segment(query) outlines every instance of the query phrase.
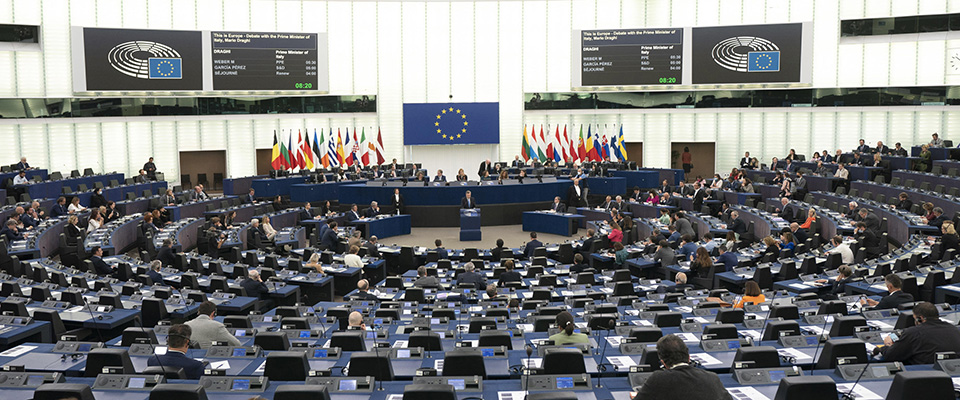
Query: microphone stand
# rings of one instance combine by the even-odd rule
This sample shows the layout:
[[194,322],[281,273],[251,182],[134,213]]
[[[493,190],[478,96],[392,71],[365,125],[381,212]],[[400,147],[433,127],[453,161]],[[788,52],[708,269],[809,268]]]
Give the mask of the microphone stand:
[[[607,346],[608,340],[604,340],[603,346],[603,350],[600,356],[600,362],[598,365],[598,374],[596,388],[602,388],[601,379],[602,373],[606,371],[606,367],[607,363],[604,363],[605,350]],[[615,327],[615,323],[614,319],[609,321],[607,332],[608,330],[607,339],[610,335],[610,330],[613,330]],[[615,369],[616,369],[616,365],[611,365]]]
[[760,332],[760,337],[757,344],[758,346],[762,346],[763,337],[765,329],[768,324],[768,320],[771,313],[772,313],[772,309],[774,305],[774,301],[777,295],[777,291],[775,289],[773,295],[771,299],[771,304],[768,310],[767,314],[764,319],[764,324]]
[[[378,360],[379,365],[379,347],[377,339],[378,333],[378,327],[375,323],[373,326],[374,330],[373,331],[374,351],[376,355]],[[382,383],[382,379],[377,379],[378,386],[377,391],[383,391]],[[389,357],[389,348],[387,356]]]
[[533,352],[533,347],[529,344],[525,344],[525,350],[527,357],[527,362],[520,371],[525,371],[526,376],[524,378],[524,399],[526,400],[529,395],[529,389],[528,385],[529,381],[530,371],[529,364],[530,366],[530,358]]
[[[817,346],[813,355],[813,362],[816,363],[819,350],[821,346],[821,338],[823,338],[824,333],[826,325],[828,320],[826,316],[824,316],[824,320],[823,324],[821,328],[821,332],[818,336],[818,341]],[[816,367],[815,363],[811,370],[811,376],[815,374]]]

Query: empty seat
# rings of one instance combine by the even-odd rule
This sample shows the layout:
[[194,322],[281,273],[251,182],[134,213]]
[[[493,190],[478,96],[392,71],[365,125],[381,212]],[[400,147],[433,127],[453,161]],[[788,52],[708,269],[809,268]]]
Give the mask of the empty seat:
[[86,363],[84,369],[84,377],[95,377],[102,373],[103,367],[121,367],[123,374],[136,374],[135,370],[129,355],[127,349],[109,348],[94,348],[86,355]]
[[258,332],[254,339],[254,345],[261,347],[263,350],[274,351],[286,351],[291,347],[286,333],[282,332]]
[[799,322],[795,321],[785,320],[781,321],[777,321],[768,321],[762,332],[762,340],[777,340],[782,335],[798,335],[800,332]]
[[346,331],[344,332],[336,332],[332,334],[330,342],[330,347],[338,347],[345,351],[366,351],[366,348],[364,338],[364,331]]
[[542,361],[543,371],[546,374],[582,374],[586,373],[584,357],[580,350],[569,348],[548,348],[545,353]]
[[775,400],[808,400],[813,399],[818,400],[825,399],[834,400],[837,396],[837,391],[836,384],[829,376],[796,376],[784,377],[780,381]]
[[834,319],[834,320],[829,333],[831,337],[853,336],[857,327],[862,326],[868,326],[865,318],[861,316],[841,316]]
[[497,330],[487,330],[485,331],[481,331],[479,337],[479,346],[483,347],[486,346],[505,346],[509,350],[513,350],[512,341],[512,336],[509,331]]
[[708,335],[710,339],[734,339],[738,338],[738,332],[736,326],[732,324],[710,324],[703,327],[702,337],[706,339]]
[[483,358],[481,354],[471,349],[457,349],[445,353],[443,365],[443,376],[479,376],[486,380],[486,373]]
[[771,346],[750,346],[739,348],[734,358],[735,363],[739,361],[748,362],[752,362],[751,368],[771,368],[780,366],[780,356],[775,347]]
[[851,357],[855,358],[854,363],[864,363],[867,361],[866,350],[864,342],[859,339],[848,338],[846,339],[831,339],[826,342],[820,355],[818,360],[816,360],[815,369],[832,369],[836,367],[837,363],[837,358],[847,357]]
[[391,381],[395,378],[392,364],[389,355],[389,351],[382,351],[378,348],[377,351],[367,352],[357,352],[353,353],[350,359],[350,366],[348,372],[348,376],[373,376],[376,380]]
[[330,400],[330,397],[327,386],[323,385],[278,385],[273,398],[275,400]]
[[950,376],[943,372],[939,371],[904,371],[896,374],[885,399],[892,400],[933,399],[949,399],[954,397],[953,385]]
[[94,400],[95,398],[89,385],[76,383],[51,383],[40,385],[34,392],[32,398],[35,400],[59,400],[66,399],[89,400]]
[[[410,333],[408,341],[408,347],[414,348],[418,347],[422,348],[426,351],[443,351],[441,338],[439,334],[431,331],[415,331]],[[482,341],[482,333],[481,336],[481,346],[483,346]]]
[[207,400],[207,396],[204,387],[198,384],[182,384],[162,383],[156,385],[150,392],[149,400]]
[[306,352],[300,351],[275,351],[267,354],[264,375],[271,380],[276,381],[302,381],[306,379],[309,370],[309,366]]

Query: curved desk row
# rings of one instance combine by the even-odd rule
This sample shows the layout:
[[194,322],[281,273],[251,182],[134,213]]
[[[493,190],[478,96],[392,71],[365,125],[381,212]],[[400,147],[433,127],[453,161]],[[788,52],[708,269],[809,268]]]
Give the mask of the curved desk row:
[[24,185],[15,186],[25,188],[25,192],[35,199],[48,198],[57,198],[62,195],[64,187],[70,187],[72,193],[81,183],[91,188],[98,182],[104,185],[105,187],[110,186],[110,181],[113,180],[120,182],[124,181],[124,175],[120,173],[86,176],[74,178],[69,178],[53,181],[50,180]]
[[873,211],[882,219],[887,218],[887,231],[889,239],[898,247],[909,240],[910,234],[915,233],[931,233],[937,231],[936,228],[925,225],[917,225],[907,220],[892,210],[887,207],[878,205],[877,203],[860,198],[851,197],[846,195],[838,195],[833,193],[813,192],[814,198],[818,200],[825,199],[829,202],[835,202],[839,204],[846,204],[852,201],[857,201],[859,205]]
[[875,199],[877,195],[883,195],[888,199],[896,199],[900,192],[906,192],[914,202],[918,204],[922,204],[922,202],[929,202],[944,210],[944,216],[951,219],[956,213],[960,212],[960,202],[953,201],[946,195],[939,195],[932,192],[926,192],[916,189],[899,186],[893,186],[868,182],[854,182],[850,189],[856,189],[861,193],[873,193]]
[[[141,197],[144,190],[149,190],[153,193],[161,193],[165,191],[168,186],[166,181],[155,181],[146,183],[123,185],[112,187],[105,187],[102,191],[102,195],[109,201],[119,202],[127,199],[127,193],[133,193],[135,197]],[[68,198],[79,197],[81,204],[89,205],[93,193],[93,189],[82,192],[76,192],[63,195]]]
[[[940,174],[936,174],[914,171],[893,171],[893,177],[901,180],[900,184],[904,186],[913,187],[918,187],[921,183],[925,182],[929,183],[930,189],[934,188],[938,185],[942,185],[947,189],[958,187],[960,187],[960,178],[950,176],[942,173]],[[912,180],[914,184],[910,185],[905,184],[907,180]],[[943,171],[945,174],[946,170]]]
[[112,222],[89,234],[87,236],[84,242],[84,246],[87,253],[91,253],[93,246],[100,246],[103,250],[105,255],[121,254],[133,247],[137,245],[137,231],[143,220],[143,216],[131,217],[129,216],[124,219]]

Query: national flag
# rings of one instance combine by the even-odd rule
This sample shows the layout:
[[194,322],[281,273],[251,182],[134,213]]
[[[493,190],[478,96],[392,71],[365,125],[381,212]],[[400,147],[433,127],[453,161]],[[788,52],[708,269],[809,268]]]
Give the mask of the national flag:
[[563,148],[563,142],[560,141],[560,125],[557,126],[553,134],[553,136],[557,145],[553,147],[553,154],[551,154],[553,161],[560,162],[561,158],[560,157],[560,153]]
[[351,167],[354,165],[353,154],[351,145],[350,133],[349,128],[345,128],[345,136],[343,148],[344,148],[344,158],[346,166]]
[[601,160],[606,160],[610,155],[610,150],[609,145],[606,134],[603,134],[602,139],[602,151]]
[[365,143],[363,146],[363,154],[361,160],[364,166],[370,165],[370,157],[371,150],[375,153],[375,147],[371,141],[367,141],[365,134],[365,128],[363,128],[361,136],[361,143]]
[[528,153],[529,149],[529,144],[527,139],[526,126],[527,125],[524,125],[523,132],[523,134],[521,146],[521,157],[523,158],[524,162],[528,161],[530,157]]
[[353,136],[353,146],[351,149],[351,156],[353,160],[355,165],[361,166],[360,157],[359,153],[361,152],[360,142],[357,137],[356,133],[356,129],[354,129]]
[[292,143],[292,130],[291,128],[288,138],[288,147],[287,145],[288,153],[288,162],[287,169],[294,169],[298,167],[299,163],[296,156],[296,152],[295,148]]
[[594,141],[592,137],[592,125],[588,125],[588,130],[585,142],[585,157],[584,161],[595,161]]
[[602,148],[599,125],[598,126],[598,130],[594,136],[593,141],[593,149],[591,157],[593,161],[603,161],[602,152],[603,154]]
[[305,164],[306,169],[313,169],[315,165],[312,147],[310,141],[310,136],[308,130],[305,129],[304,147],[303,148],[304,158],[306,165]]
[[[548,159],[553,159],[554,157],[554,146],[552,138],[548,133],[546,137],[547,139],[545,142],[547,145],[545,154]],[[549,130],[549,124],[547,130],[548,132]]]
[[543,151],[544,149],[543,147],[546,142],[545,139],[543,128],[542,124],[541,126],[539,137],[540,141],[540,146],[538,150],[538,158],[540,162],[544,162],[548,159]]
[[274,134],[272,150],[271,157],[271,166],[273,170],[278,170],[282,167],[282,163],[280,157],[280,149],[277,138],[277,133],[274,129]]
[[[341,138],[341,133],[338,127],[337,141],[336,150],[336,155],[338,163],[338,166],[346,165],[349,166],[346,162],[344,151],[344,146],[343,141]],[[349,134],[348,136],[347,136],[349,141]]]
[[296,163],[295,167],[299,169],[303,169],[306,167],[306,163],[304,159],[304,155],[302,150],[303,144],[303,138],[302,131],[298,129],[298,140],[296,150],[295,152],[296,156]]
[[290,162],[290,158],[288,149],[281,139],[280,144],[281,166],[284,170],[289,169]]
[[623,128],[621,123],[620,127],[619,134],[617,138],[617,157],[619,161],[627,161],[627,157],[625,149],[625,144],[623,136]]
[[328,147],[327,152],[329,159],[330,164],[332,167],[336,167],[340,165],[338,160],[336,148],[336,144],[337,140],[334,139],[332,128],[331,127],[328,143]]
[[574,162],[576,158],[576,151],[573,142],[569,138],[567,131],[567,127],[565,124],[564,129],[564,140],[566,143],[566,149],[565,161],[569,160],[569,162]]
[[378,126],[378,132],[376,144],[377,164],[381,165],[385,162],[382,137],[381,132]]
[[329,156],[325,149],[325,140],[324,135],[322,129],[321,131],[319,141],[317,139],[316,129],[315,129],[313,146],[313,151],[317,158],[317,165],[321,166],[325,169],[329,167]]
[[581,123],[578,142],[577,149],[577,161],[582,162],[587,161],[587,152],[584,139],[582,128],[582,124]]

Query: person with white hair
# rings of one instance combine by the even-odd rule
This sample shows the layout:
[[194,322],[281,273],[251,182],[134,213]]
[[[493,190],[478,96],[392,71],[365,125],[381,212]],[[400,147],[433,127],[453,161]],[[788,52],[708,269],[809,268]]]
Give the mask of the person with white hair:
[[249,297],[255,297],[259,299],[259,303],[258,310],[264,311],[274,308],[274,303],[272,299],[270,299],[270,291],[264,283],[261,277],[259,270],[255,269],[250,269],[247,274],[247,278],[241,281],[240,285]]
[[479,274],[475,272],[475,265],[471,262],[467,262],[464,266],[465,272],[461,273],[457,279],[457,284],[466,283],[475,285],[476,289],[481,290],[485,289],[486,285],[485,279],[484,275]]
[[365,210],[364,215],[364,217],[369,218],[373,218],[379,215],[380,214],[380,210],[378,204],[378,202],[374,201],[372,201],[369,208]]

